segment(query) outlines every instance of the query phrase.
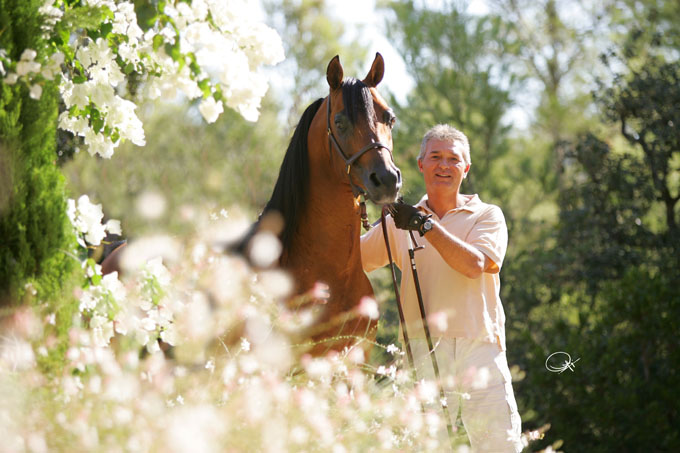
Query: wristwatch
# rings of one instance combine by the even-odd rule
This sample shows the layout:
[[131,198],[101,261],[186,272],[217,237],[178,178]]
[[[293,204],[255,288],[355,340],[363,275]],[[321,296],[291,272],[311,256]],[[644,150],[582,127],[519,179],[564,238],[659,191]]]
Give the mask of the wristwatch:
[[419,234],[420,232],[421,238],[423,236],[433,228],[434,224],[434,222],[428,217],[421,225],[419,229]]

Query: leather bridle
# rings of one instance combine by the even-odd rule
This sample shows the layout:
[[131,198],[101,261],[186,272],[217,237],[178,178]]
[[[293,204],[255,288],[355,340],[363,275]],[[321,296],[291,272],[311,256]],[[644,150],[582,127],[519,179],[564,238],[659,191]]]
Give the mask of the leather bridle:
[[331,123],[330,119],[331,111],[331,96],[329,93],[327,105],[327,131],[329,139],[329,152],[334,146],[346,166],[346,171],[352,191],[355,197],[365,194],[364,190],[355,184],[352,179],[351,172],[351,166],[363,155],[367,152],[374,149],[387,149],[393,161],[391,148],[380,142],[373,142],[367,145],[354,155],[348,157],[346,153],[342,149],[331,128]]

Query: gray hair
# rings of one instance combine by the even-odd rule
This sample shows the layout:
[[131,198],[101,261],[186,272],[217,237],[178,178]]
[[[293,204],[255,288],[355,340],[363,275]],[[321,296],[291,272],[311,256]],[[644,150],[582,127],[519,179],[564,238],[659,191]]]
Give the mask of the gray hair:
[[427,144],[430,140],[435,139],[452,143],[453,144],[459,142],[463,147],[463,157],[466,164],[471,164],[469,142],[465,134],[450,125],[443,124],[436,125],[426,132],[421,143],[420,153],[419,154],[417,160],[421,160],[425,155]]

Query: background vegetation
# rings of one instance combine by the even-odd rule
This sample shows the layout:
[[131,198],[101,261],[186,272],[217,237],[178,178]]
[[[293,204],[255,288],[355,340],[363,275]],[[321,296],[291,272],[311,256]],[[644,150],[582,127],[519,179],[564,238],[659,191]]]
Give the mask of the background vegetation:
[[[384,19],[385,34],[404,61],[414,87],[404,98],[385,93],[399,119],[395,134],[395,158],[405,175],[405,199],[414,203],[425,190],[414,161],[423,132],[435,122],[452,123],[470,136],[473,167],[464,189],[502,207],[510,229],[510,246],[502,273],[502,297],[507,317],[508,355],[524,430],[550,425],[544,439],[530,446],[536,451],[551,446],[567,451],[680,451],[678,403],[680,396],[678,319],[680,315],[680,109],[680,5],[671,0],[605,0],[601,2],[561,1],[489,0],[487,14],[469,14],[466,2],[381,2],[375,13]],[[360,75],[369,62],[367,42],[347,39],[348,24],[332,14],[328,1],[265,1],[267,14],[285,41],[287,60],[280,68],[293,82],[272,87],[259,121],[252,125],[228,110],[215,124],[206,126],[193,108],[146,105],[144,110],[147,144],[143,149],[124,145],[110,161],[79,153],[61,163],[71,197],[86,194],[105,207],[107,216],[122,219],[124,233],[132,237],[162,228],[172,234],[182,231],[186,205],[199,204],[213,211],[240,209],[255,217],[268,198],[293,125],[308,102],[327,93],[322,71],[332,56],[340,53],[347,75]],[[41,127],[40,111],[22,107],[23,89],[3,86],[0,128],[2,133],[1,186],[49,184],[61,191],[61,176],[54,168],[54,130]],[[35,217],[34,209],[52,209],[60,203],[24,195],[27,201],[19,214],[8,209],[7,199],[0,198],[1,270],[14,255],[26,261],[26,277],[43,269],[60,272],[49,243],[60,228],[48,228],[42,233],[22,229],[21,216]],[[386,272],[372,276],[382,311],[380,339],[384,345],[395,341],[397,319]],[[152,221],[131,208],[140,195],[149,191],[162,193],[168,204],[163,216]],[[545,369],[546,357],[559,350],[580,359],[574,370],[556,374]],[[29,39],[4,31],[1,46],[10,50],[9,40]],[[35,235],[25,250],[18,232]],[[6,3],[2,2],[3,24],[11,23]],[[55,102],[46,89],[41,102]],[[15,156],[27,159],[20,170]]]

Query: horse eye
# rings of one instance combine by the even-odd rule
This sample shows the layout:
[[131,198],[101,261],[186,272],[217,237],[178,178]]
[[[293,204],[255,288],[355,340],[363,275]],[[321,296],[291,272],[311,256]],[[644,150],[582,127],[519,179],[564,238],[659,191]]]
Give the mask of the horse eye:
[[396,121],[396,117],[393,113],[393,112],[388,110],[384,112],[384,122],[392,128],[395,125]]
[[337,114],[335,117],[334,121],[335,125],[339,132],[343,132],[346,130],[347,126],[347,121],[346,117],[342,114]]

